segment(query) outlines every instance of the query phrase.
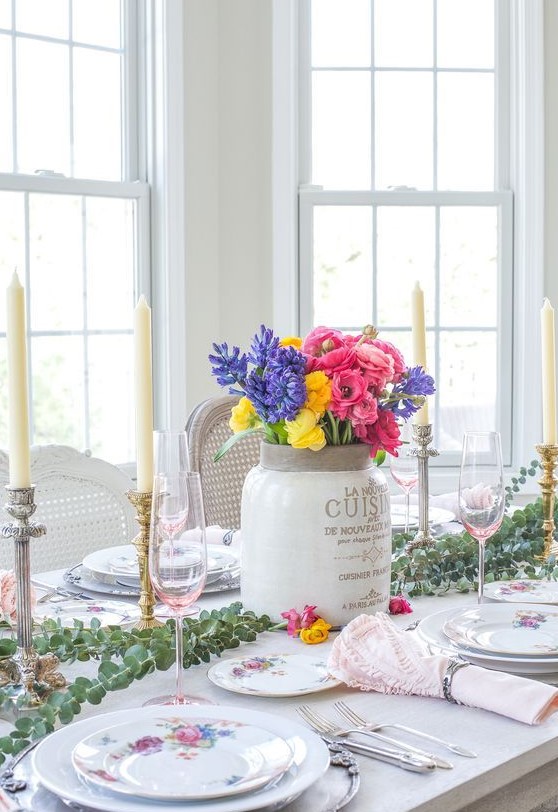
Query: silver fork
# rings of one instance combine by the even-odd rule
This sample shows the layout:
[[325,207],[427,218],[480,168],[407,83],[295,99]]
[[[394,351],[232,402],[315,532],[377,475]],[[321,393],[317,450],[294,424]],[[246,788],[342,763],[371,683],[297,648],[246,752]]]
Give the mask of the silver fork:
[[[343,739],[343,745],[350,750],[377,758],[412,771],[421,772],[433,771],[436,767],[436,762],[427,756],[409,749],[404,745],[398,745],[397,749],[389,748],[377,748],[363,744],[349,737],[352,732],[369,736],[369,732],[356,729],[340,729],[333,722],[311,708],[307,705],[302,705],[296,709],[300,716],[318,733],[329,743]],[[386,738],[372,733],[374,738],[384,741]]]
[[355,725],[363,731],[369,731],[373,732],[378,731],[384,728],[394,728],[442,745],[451,751],[461,756],[473,758],[477,757],[476,753],[465,748],[455,743],[446,741],[430,734],[406,726],[398,723],[376,723],[368,721],[357,713],[344,702],[341,700],[334,704],[335,709],[351,724]]

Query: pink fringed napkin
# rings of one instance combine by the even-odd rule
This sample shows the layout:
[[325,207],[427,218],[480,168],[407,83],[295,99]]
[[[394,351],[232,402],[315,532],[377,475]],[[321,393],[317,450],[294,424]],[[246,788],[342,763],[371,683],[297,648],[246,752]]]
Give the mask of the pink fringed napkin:
[[444,698],[452,702],[491,711],[528,724],[539,724],[558,709],[558,688],[544,683],[468,664],[447,656],[427,654],[420,643],[411,633],[400,630],[385,613],[371,615],[360,615],[350,622],[335,639],[328,661],[328,671],[351,687],[389,694],[410,694]]

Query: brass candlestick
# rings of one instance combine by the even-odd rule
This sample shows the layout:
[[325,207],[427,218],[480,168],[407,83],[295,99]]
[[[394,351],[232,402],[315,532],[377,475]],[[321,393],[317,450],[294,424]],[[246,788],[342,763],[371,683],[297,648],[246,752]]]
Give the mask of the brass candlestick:
[[21,696],[18,701],[24,707],[35,707],[43,703],[48,695],[53,689],[65,686],[66,681],[62,674],[56,671],[60,661],[53,653],[39,656],[33,646],[32,631],[33,621],[32,614],[29,539],[43,536],[46,532],[46,528],[43,524],[33,523],[29,521],[36,509],[34,501],[34,486],[15,488],[7,485],[8,504],[4,507],[14,521],[2,525],[2,537],[13,538],[15,545],[16,619],[17,649],[14,655],[0,663],[0,686],[12,685]]
[[543,555],[540,559],[546,561],[550,555],[558,553],[558,544],[554,539],[554,531],[555,527],[554,516],[555,488],[558,481],[554,475],[554,471],[558,457],[558,444],[539,444],[535,446],[537,451],[541,458],[542,463],[543,475],[538,481],[542,491],[543,525],[545,543]]
[[165,625],[154,616],[153,608],[156,603],[148,569],[149,536],[152,501],[152,493],[129,490],[126,495],[137,511],[136,519],[140,526],[140,532],[132,541],[137,551],[140,582],[140,598],[138,602],[141,612],[141,618],[134,624],[134,628],[141,630]]
[[408,450],[410,454],[418,457],[418,485],[419,507],[419,528],[414,538],[406,544],[406,550],[409,554],[414,548],[433,546],[434,538],[430,535],[429,518],[429,496],[428,473],[428,458],[436,456],[440,453],[436,449],[428,447],[432,440],[432,424],[423,425],[413,424],[413,440],[416,446]]

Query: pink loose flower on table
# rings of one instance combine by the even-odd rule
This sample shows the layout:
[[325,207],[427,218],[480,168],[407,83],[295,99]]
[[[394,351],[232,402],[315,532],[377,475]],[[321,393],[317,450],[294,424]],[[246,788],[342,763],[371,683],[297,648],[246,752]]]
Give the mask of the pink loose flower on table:
[[[304,609],[300,613],[294,608],[281,613],[281,616],[287,620],[287,633],[293,637],[299,636],[303,642],[311,644],[322,642],[327,639],[329,631],[331,627],[325,620],[315,613],[316,605],[305,605]],[[284,628],[285,624],[281,624],[275,628]]]
[[[17,603],[17,587],[15,574],[13,570],[0,570],[0,609],[4,618],[11,621],[15,621],[17,617],[17,613],[16,609]],[[33,609],[36,603],[36,595],[35,590],[31,586],[31,609]]]
[[389,602],[389,614],[405,614],[412,613],[413,610],[409,602],[400,594],[399,595],[392,597]]

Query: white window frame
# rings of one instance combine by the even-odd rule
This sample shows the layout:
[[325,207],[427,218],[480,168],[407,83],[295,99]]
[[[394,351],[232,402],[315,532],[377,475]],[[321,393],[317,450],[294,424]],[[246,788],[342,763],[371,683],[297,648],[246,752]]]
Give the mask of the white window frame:
[[[513,218],[514,244],[512,299],[511,350],[511,366],[513,401],[511,405],[512,437],[511,456],[506,470],[510,475],[536,456],[534,444],[540,441],[539,399],[531,393],[540,391],[540,366],[532,361],[539,355],[538,326],[543,295],[544,251],[544,109],[543,0],[496,0],[509,4],[509,27],[509,50],[500,43],[497,56],[501,64],[510,66],[510,102],[498,110],[497,127],[510,126],[510,156],[503,156],[503,165],[498,167],[501,188],[509,188],[514,194]],[[300,146],[297,139],[300,98],[298,83],[298,59],[299,3],[295,0],[273,0],[273,168],[274,190],[273,235],[274,323],[278,332],[297,333],[301,331],[299,311],[299,262],[308,261],[300,257],[297,227],[299,186],[307,180],[300,173]],[[442,467],[431,471],[431,490],[435,493],[457,488],[458,468]],[[531,491],[536,492],[536,484],[530,484]]]

